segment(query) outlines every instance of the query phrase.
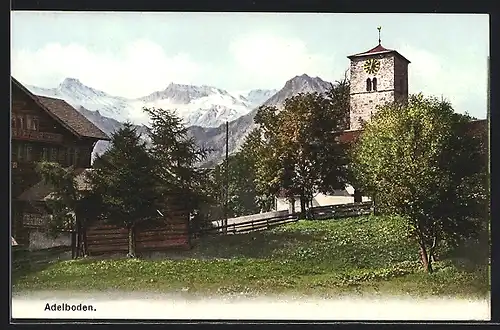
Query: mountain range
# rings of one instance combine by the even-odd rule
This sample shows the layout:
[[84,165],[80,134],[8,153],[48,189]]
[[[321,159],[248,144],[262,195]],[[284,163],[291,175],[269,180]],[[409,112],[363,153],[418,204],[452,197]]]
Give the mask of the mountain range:
[[[104,92],[85,85],[76,78],[67,78],[55,88],[50,88],[26,85],[31,92],[37,95],[52,97],[63,99],[74,107],[103,131],[110,134],[120,127],[124,122],[129,121],[137,125],[139,132],[146,132],[145,126],[148,122],[148,118],[142,110],[143,106],[174,110],[188,128],[188,134],[193,137],[198,145],[214,150],[202,165],[209,166],[219,162],[225,156],[225,122],[229,121],[229,153],[236,151],[242,144],[246,136],[255,126],[253,119],[259,106],[264,105],[280,107],[287,98],[299,93],[316,92],[323,92],[329,89],[332,84],[317,77],[312,77],[305,74],[291,78],[280,90],[256,89],[245,92],[235,92],[231,93],[223,89],[204,85],[200,86],[176,84],[171,83],[164,89],[139,98],[129,98],[118,96],[113,96]],[[99,141],[94,150],[94,154],[101,154],[106,148],[109,142]]]

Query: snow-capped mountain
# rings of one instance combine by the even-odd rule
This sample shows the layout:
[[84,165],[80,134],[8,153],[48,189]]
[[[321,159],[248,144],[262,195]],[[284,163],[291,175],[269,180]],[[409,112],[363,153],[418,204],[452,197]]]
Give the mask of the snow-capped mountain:
[[[302,93],[315,92],[323,93],[331,88],[331,83],[325,81],[318,77],[311,77],[304,74],[295,77],[287,81],[281,89],[263,103],[264,105],[281,107],[286,98]],[[222,125],[216,128],[197,127],[195,126],[189,128],[189,132],[201,146],[214,150],[207,159],[206,166],[210,166],[221,161],[225,153],[225,127]],[[246,136],[255,128],[254,118],[258,110],[257,108],[233,121],[229,122],[229,142],[228,140],[229,154],[238,150],[245,140]]]
[[234,120],[252,110],[252,105],[248,102],[221,89],[205,85],[201,86],[185,85],[171,83],[164,91],[157,91],[147,96],[140,98],[141,106],[151,106],[159,108],[175,110],[178,115],[185,120],[186,126],[216,127],[228,121]]
[[[233,153],[241,146],[249,132],[255,127],[254,118],[260,105],[281,106],[286,98],[300,93],[315,92],[323,92],[330,88],[331,84],[318,77],[314,78],[304,74],[291,79],[278,91],[273,90],[257,89],[242,93],[230,93],[224,90],[208,86],[197,86],[173,84],[168,85],[165,90],[154,92],[146,96],[136,99],[129,99],[122,97],[110,95],[102,91],[86,86],[76,79],[68,78],[55,88],[42,88],[34,86],[25,85],[31,92],[37,95],[60,98],[65,100],[106,133],[111,134],[125,122],[129,121],[136,124],[140,132],[146,131],[143,125],[148,121],[142,109],[143,106],[174,110],[185,122],[190,136],[194,137],[198,145],[215,150],[209,156],[205,165],[209,166],[220,161],[225,153],[225,121],[229,120],[229,152]],[[101,140],[94,150],[94,154],[101,154],[109,143]]]
[[254,108],[252,103],[221,89],[209,86],[180,85],[171,83],[165,90],[153,92],[149,95],[136,99],[110,95],[102,91],[86,86],[77,79],[67,77],[57,88],[42,88],[28,85],[27,88],[35,94],[63,99],[76,108],[81,106],[92,111],[99,111],[101,115],[121,122],[130,121],[139,125],[148,123],[148,118],[142,109],[144,107],[153,107],[174,110],[187,126],[216,127],[228,121],[234,120],[241,116],[246,114]]
[[244,101],[245,102],[250,104],[252,108],[256,108],[263,104],[266,101],[275,94],[275,93],[279,91],[275,89],[254,89],[247,92],[243,92],[235,93],[239,95],[240,99]]
[[29,85],[25,85],[33,94],[63,99],[77,109],[81,106],[92,111],[99,111],[101,115],[123,122],[129,119],[136,117],[135,112],[137,107],[133,107],[131,100],[121,97],[113,96],[99,90],[87,86],[81,83],[78,79],[71,78],[67,78],[55,88],[43,88]]
[[273,106],[281,106],[287,98],[302,93],[317,92],[322,93],[326,91],[331,88],[331,83],[325,81],[318,77],[311,77],[306,74],[302,74],[304,75],[294,77],[286,82],[284,86],[280,91],[276,93],[266,100],[265,105]]

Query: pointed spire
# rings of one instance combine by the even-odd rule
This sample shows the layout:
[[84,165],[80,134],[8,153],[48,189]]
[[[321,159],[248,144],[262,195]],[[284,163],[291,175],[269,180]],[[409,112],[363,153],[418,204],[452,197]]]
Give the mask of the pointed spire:
[[381,44],[381,26],[380,26],[376,28],[378,29],[378,35],[379,37],[378,42],[380,46]]

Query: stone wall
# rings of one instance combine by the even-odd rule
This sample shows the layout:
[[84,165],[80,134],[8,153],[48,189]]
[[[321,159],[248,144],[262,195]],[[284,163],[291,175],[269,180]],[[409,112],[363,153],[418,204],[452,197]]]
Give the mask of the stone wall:
[[403,101],[407,100],[408,96],[408,63],[400,57],[396,55],[394,65],[395,65],[394,70],[395,94],[394,96],[396,101]]
[[351,95],[351,99],[350,103],[351,107],[350,116],[350,129],[361,129],[361,125],[360,120],[364,122],[369,121],[372,115],[376,113],[377,109],[376,107],[380,105],[381,106],[388,102],[394,101],[394,91],[378,91],[380,92],[364,93]]

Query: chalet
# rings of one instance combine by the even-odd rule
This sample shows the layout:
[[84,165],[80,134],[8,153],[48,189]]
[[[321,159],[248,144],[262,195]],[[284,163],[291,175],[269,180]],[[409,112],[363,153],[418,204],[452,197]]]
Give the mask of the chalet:
[[80,174],[86,169],[91,167],[91,155],[95,145],[100,140],[110,140],[108,136],[64,100],[34,95],[25,87],[14,78],[11,78],[12,94],[11,135],[11,165],[12,235],[20,245],[29,245],[29,233],[28,228],[45,216],[43,208],[40,204],[48,193],[35,169],[36,163],[43,160],[56,162],[64,166],[74,166]]

